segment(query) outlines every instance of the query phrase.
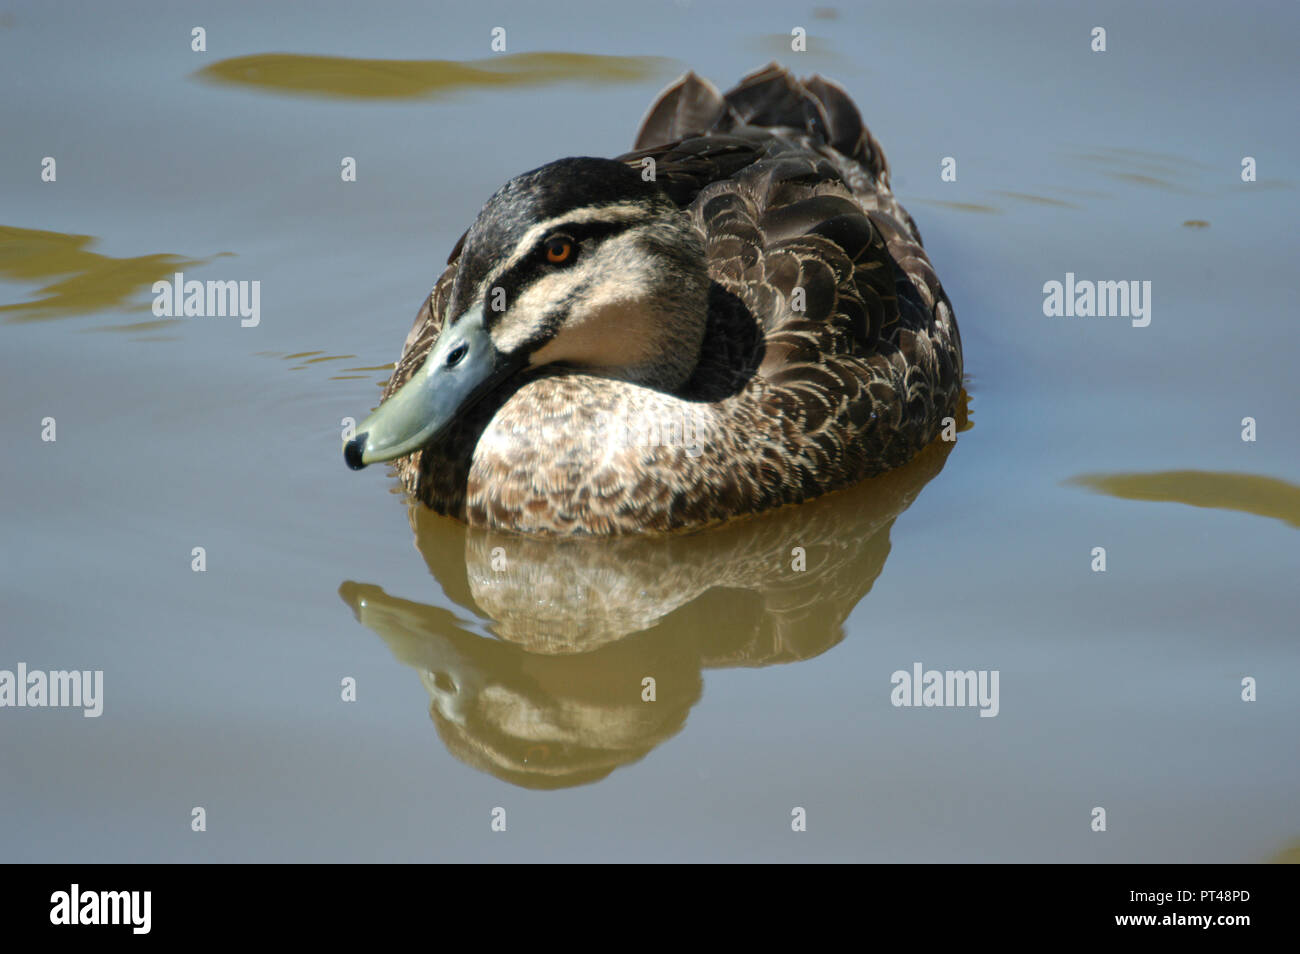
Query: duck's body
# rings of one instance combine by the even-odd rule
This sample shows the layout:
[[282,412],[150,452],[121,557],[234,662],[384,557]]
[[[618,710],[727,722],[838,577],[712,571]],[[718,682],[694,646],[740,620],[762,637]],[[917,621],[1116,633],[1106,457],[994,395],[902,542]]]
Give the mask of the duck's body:
[[[915,225],[890,192],[886,160],[843,91],[817,78],[802,84],[771,66],[723,96],[690,73],[661,96],[644,123],[633,152],[618,159],[634,176],[603,160],[563,160],[514,180],[493,199],[459,246],[418,317],[384,395],[385,402],[437,361],[439,380],[457,373],[466,350],[449,339],[477,322],[469,344],[490,338],[495,370],[475,371],[484,383],[456,395],[454,413],[436,427],[372,453],[377,461],[424,442],[395,461],[406,490],[428,506],[476,525],[524,532],[601,534],[693,528],[811,498],[902,464],[935,438],[956,407],[962,379],[961,342],[950,305],[924,251]],[[506,284],[507,314],[479,316],[474,302],[485,302]],[[575,302],[557,318],[551,315],[536,288]],[[377,438],[361,433],[350,456],[368,463]],[[541,250],[526,245],[554,227],[545,256],[522,270]],[[415,382],[395,404],[415,405],[411,394],[447,386]],[[358,430],[383,431],[384,406]],[[641,205],[652,210],[656,225],[641,227]],[[596,262],[616,280],[596,285]],[[520,353],[504,371],[501,354]]]

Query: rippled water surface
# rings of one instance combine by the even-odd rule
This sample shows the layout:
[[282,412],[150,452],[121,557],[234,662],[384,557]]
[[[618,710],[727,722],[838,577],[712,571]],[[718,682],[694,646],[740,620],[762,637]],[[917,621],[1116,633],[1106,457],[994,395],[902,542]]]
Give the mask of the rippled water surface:
[[[0,708],[0,858],[7,860],[455,860],[560,859],[1257,861],[1294,857],[1300,829],[1300,656],[1296,636],[1300,461],[1296,400],[1297,11],[1293,5],[1092,4],[1086,14],[1034,4],[848,5],[838,11],[771,3],[511,4],[392,4],[381,17],[350,4],[237,6],[194,13],[162,4],[28,5],[0,9],[4,134],[0,139],[0,346],[4,416],[1,668],[104,670],[103,711]],[[770,59],[841,82],[890,156],[896,192],[915,217],[960,320],[968,375],[969,428],[898,472],[796,509],[690,538],[552,543],[495,537],[406,506],[380,468],[349,474],[339,456],[341,421],[373,407],[419,303],[484,199],[510,176],[560,156],[622,153],[658,89],[689,67],[725,87]],[[892,673],[924,669],[998,671],[998,712],[891,705]],[[155,317],[152,284],[185,278],[261,282],[259,319]],[[1044,284],[1077,280],[1150,281],[1150,320],[1044,317]],[[1095,24],[1107,27],[1108,53],[1088,50]],[[793,27],[807,29],[808,52],[788,51]],[[356,159],[357,182],[341,182],[343,156]],[[940,181],[942,158],[956,159],[957,181]],[[193,27],[206,29],[206,53],[190,49]],[[1244,156],[1256,159],[1257,182],[1241,181]]]

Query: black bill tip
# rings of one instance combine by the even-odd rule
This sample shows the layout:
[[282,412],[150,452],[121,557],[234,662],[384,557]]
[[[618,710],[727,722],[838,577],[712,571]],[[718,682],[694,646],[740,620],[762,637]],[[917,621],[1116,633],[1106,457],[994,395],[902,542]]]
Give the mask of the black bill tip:
[[363,454],[368,434],[360,434],[344,445],[344,456],[346,464],[353,470],[359,470],[367,466],[363,459]]

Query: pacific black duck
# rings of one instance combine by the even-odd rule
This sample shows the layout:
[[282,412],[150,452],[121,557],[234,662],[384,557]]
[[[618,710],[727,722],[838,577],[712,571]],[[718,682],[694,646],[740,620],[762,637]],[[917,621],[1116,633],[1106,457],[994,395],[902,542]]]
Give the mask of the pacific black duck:
[[615,159],[567,158],[513,178],[492,197],[457,245],[420,311],[378,408],[343,448],[350,467],[393,459],[406,490],[427,506],[477,526],[525,532],[603,534],[695,528],[806,500],[905,463],[939,434],[945,418],[955,414],[963,376],[960,339],[952,308],[926,256],[917,227],[890,191],[888,163],[845,91],[817,76],[801,82],[774,64],[746,78],[725,96],[690,72],[660,95],[642,125],[633,151]]

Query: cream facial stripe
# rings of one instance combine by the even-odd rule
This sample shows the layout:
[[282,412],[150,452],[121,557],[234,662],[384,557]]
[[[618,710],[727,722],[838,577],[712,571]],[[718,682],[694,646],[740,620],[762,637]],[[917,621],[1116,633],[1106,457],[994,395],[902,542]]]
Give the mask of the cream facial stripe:
[[644,206],[632,203],[616,203],[602,206],[593,206],[574,210],[562,216],[556,217],[530,227],[524,234],[509,257],[490,272],[481,287],[489,289],[494,286],[499,277],[532,252],[534,246],[540,238],[560,225],[573,224],[584,224],[595,221],[604,222],[629,222],[645,218],[647,213]]

